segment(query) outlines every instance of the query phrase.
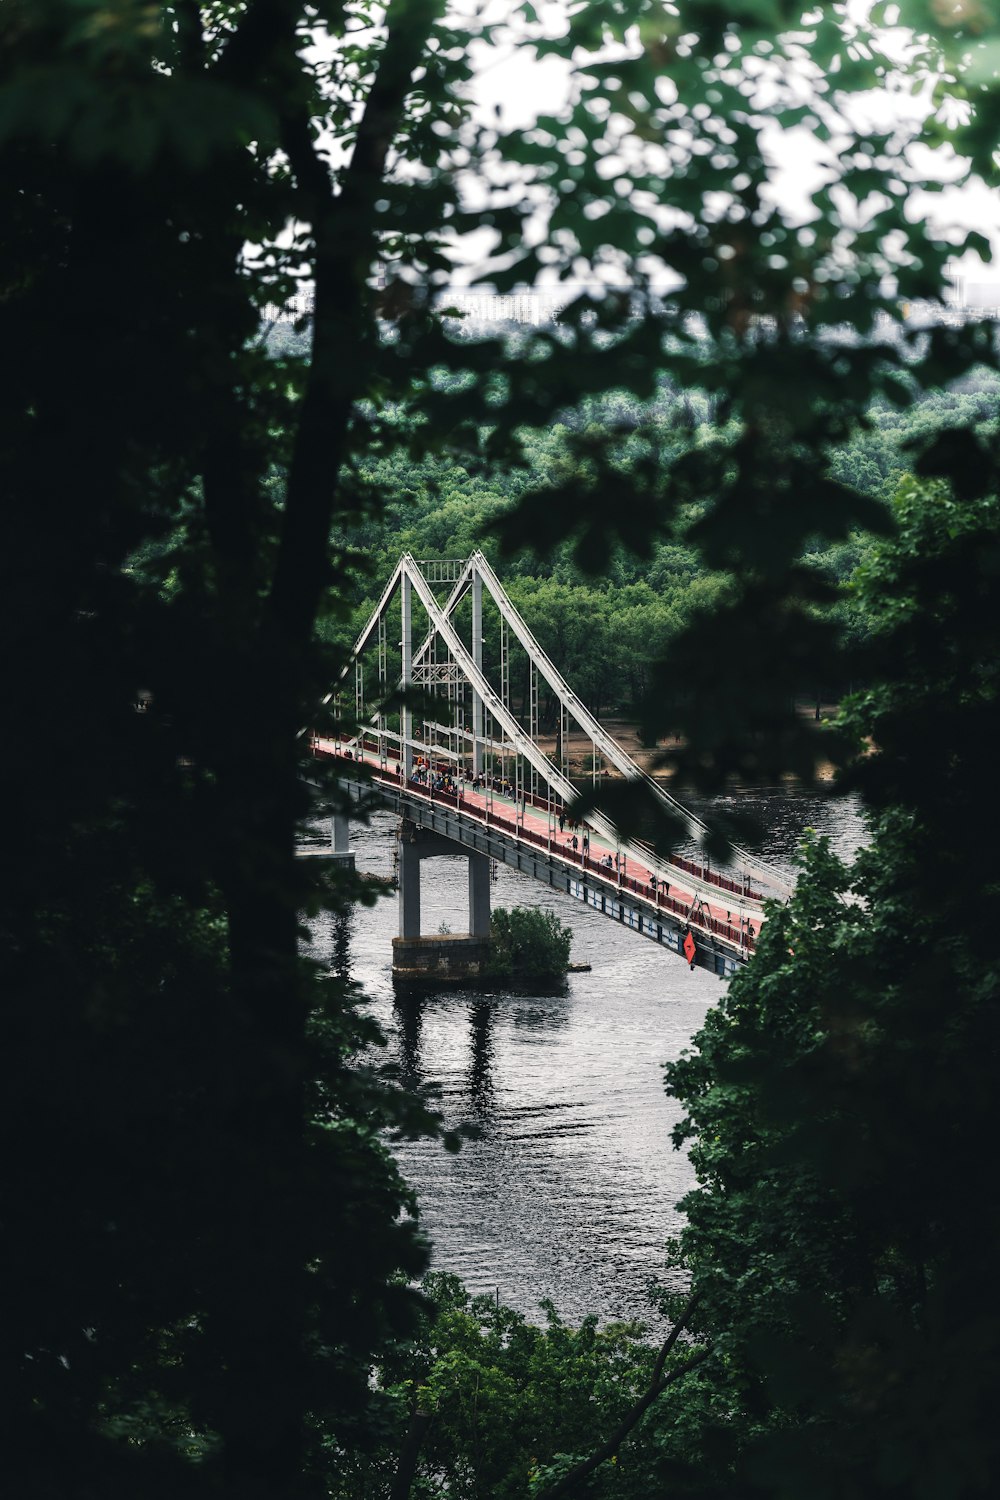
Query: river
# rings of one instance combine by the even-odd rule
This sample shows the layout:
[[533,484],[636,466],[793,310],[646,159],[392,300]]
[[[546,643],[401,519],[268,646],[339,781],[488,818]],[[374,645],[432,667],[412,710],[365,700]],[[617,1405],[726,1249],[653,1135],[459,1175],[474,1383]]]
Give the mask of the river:
[[[473,1123],[480,1134],[453,1157],[431,1142],[405,1143],[396,1149],[403,1171],[418,1192],[423,1225],[433,1245],[433,1268],[458,1273],[472,1290],[492,1294],[536,1320],[546,1298],[571,1323],[594,1311],[604,1320],[626,1317],[651,1318],[646,1288],[665,1279],[664,1246],[682,1225],[677,1203],[694,1183],[690,1165],[671,1145],[670,1132],[682,1111],[662,1090],[662,1066],[682,1053],[720,993],[721,981],[557,892],[501,866],[492,890],[493,906],[535,904],[550,908],[574,930],[572,961],[591,964],[591,972],[571,975],[565,993],[540,997],[451,991],[396,993],[391,976],[391,941],[397,922],[394,898],[355,911],[339,944],[352,976],[364,989],[406,1079],[438,1085],[447,1124]],[[839,853],[850,854],[862,839],[861,821],[853,804],[777,793],[742,797],[767,829],[759,853],[786,869],[806,826],[828,834]],[[466,860],[437,858],[422,870],[423,931],[466,930]],[[394,817],[380,812],[368,826],[351,825],[358,870],[392,874]],[[336,939],[327,919],[314,926],[315,953],[332,957]]]

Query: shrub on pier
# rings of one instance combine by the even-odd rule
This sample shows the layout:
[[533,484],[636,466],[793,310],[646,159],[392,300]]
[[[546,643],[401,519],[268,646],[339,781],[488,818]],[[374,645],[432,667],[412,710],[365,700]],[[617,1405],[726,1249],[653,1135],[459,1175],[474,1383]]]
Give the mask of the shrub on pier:
[[491,950],[489,973],[491,978],[534,984],[563,979],[567,969],[573,933],[553,912],[531,907],[516,907],[511,909],[496,908],[491,915]]

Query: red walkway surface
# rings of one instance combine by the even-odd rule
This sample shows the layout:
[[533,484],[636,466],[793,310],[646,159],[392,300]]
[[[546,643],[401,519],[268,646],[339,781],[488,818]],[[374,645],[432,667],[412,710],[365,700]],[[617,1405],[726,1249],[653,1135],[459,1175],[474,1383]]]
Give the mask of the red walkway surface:
[[[676,856],[659,863],[656,870],[630,856],[621,871],[601,866],[600,860],[609,853],[614,860],[616,848],[583,823],[575,831],[567,821],[565,832],[550,834],[547,803],[533,803],[529,794],[521,810],[512,797],[492,790],[490,807],[486,791],[474,792],[469,782],[458,779],[458,793],[438,792],[416,782],[403,783],[398,767],[381,768],[377,754],[352,752],[350,758],[341,743],[314,736],[311,749],[318,758],[345,760],[345,764],[362,762],[376,783],[381,783],[433,805],[451,806],[511,839],[551,853],[603,883],[611,891],[634,892],[651,905],[683,923],[714,934],[748,955],[753,951],[762,918],[756,911],[741,920],[740,909],[742,901],[761,902],[761,893],[741,887],[739,882]],[[686,876],[693,874],[721,891],[716,902],[697,892]],[[572,847],[574,830],[580,843],[585,830],[590,834],[589,856]],[[664,870],[668,871],[668,892],[663,892]],[[656,872],[657,890],[649,882]]]

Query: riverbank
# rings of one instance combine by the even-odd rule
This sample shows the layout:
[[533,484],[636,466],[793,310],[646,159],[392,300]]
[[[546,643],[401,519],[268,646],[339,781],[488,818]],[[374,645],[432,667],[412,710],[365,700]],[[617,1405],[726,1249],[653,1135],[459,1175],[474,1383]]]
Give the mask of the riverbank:
[[[674,779],[673,767],[663,764],[663,755],[684,745],[680,736],[661,738],[654,747],[642,741],[637,723],[625,716],[607,715],[598,721],[642,771],[667,785]],[[581,731],[569,735],[568,756],[569,773],[575,781],[590,780],[593,774],[592,747]],[[796,709],[800,720],[819,734],[838,712],[837,703],[820,702],[820,718],[816,720],[816,704],[799,704]],[[557,735],[541,733],[538,742],[543,753],[555,759],[557,747]],[[820,763],[817,774],[820,782],[831,782],[835,773],[832,763]],[[613,766],[601,766],[598,771],[602,779],[623,779],[621,773]]]

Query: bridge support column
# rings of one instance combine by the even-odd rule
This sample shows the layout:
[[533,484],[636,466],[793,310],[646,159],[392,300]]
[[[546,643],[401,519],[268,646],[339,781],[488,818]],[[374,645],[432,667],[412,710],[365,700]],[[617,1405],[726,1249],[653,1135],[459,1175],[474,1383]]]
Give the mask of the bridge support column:
[[[404,820],[399,831],[397,876],[398,882],[399,936],[393,939],[393,973],[398,977],[420,980],[466,982],[483,974],[489,951],[490,899],[490,863],[487,857]],[[464,855],[469,863],[469,934],[444,933],[425,937],[421,935],[420,864],[424,858],[445,855]]]
[[416,830],[405,831],[406,825],[400,832],[398,851],[398,888],[399,936],[401,940],[419,939],[421,922],[420,905],[420,851],[416,841]]
[[491,898],[490,887],[490,861],[487,855],[473,852],[469,854],[469,932],[471,937],[488,940],[490,935]]
[[331,816],[330,822],[331,834],[331,853],[338,858],[353,858],[350,849],[350,829],[349,820],[344,814],[336,813]]

